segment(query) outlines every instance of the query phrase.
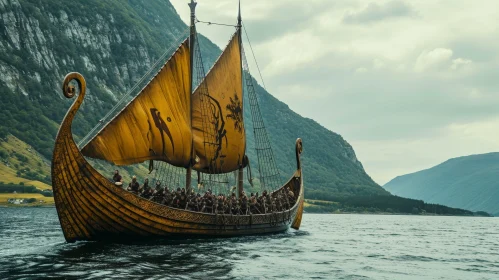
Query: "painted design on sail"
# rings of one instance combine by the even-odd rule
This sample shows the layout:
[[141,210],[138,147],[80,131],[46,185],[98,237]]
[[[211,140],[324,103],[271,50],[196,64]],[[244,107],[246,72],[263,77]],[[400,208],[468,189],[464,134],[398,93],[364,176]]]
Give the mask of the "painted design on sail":
[[[244,158],[246,147],[246,137],[244,129],[244,120],[237,110],[241,109],[242,115],[242,101],[239,105],[235,102],[243,100],[243,84],[241,66],[242,61],[241,56],[240,29],[232,37],[229,43],[204,79],[192,95],[192,121],[194,150],[199,159],[192,169],[202,172],[228,173],[239,169],[242,163],[240,159]],[[233,96],[227,99],[225,94],[232,91]],[[232,114],[235,118],[227,117]],[[208,108],[207,104],[211,104]]]
[[[164,161],[179,167],[186,167],[190,165],[191,161],[192,141],[191,116],[190,112],[191,106],[189,89],[190,55],[188,40],[184,40],[177,50],[156,75],[129,104],[83,147],[82,152],[85,156],[108,161],[118,165],[128,165],[151,160]],[[174,122],[165,123],[164,117],[166,117]],[[155,125],[156,129],[152,129]]]
[[222,109],[219,102],[215,99],[208,95],[209,103],[211,114],[210,122],[213,126],[215,132],[214,143],[210,143],[215,147],[215,152],[213,156],[210,160],[210,162],[215,162],[221,157],[226,157],[223,155],[221,155],[222,146],[225,139],[225,145],[228,146],[227,135],[227,131],[225,128],[225,121],[222,114]]
[[[172,151],[174,154],[175,148],[175,147],[172,135],[165,121],[162,119],[161,114],[156,108],[151,108],[150,111],[155,124],[157,129],[160,131],[161,135],[161,141],[163,144],[162,154],[167,157],[166,150],[164,135],[165,134],[167,135],[170,141],[172,147]],[[168,117],[167,119],[170,123],[172,119]]]
[[230,103],[226,107],[230,114],[227,114],[226,117],[233,120],[234,124],[234,129],[235,129],[241,133],[244,128],[243,121],[243,113],[242,104],[240,100],[237,95],[238,94],[234,94],[234,98],[230,97]]

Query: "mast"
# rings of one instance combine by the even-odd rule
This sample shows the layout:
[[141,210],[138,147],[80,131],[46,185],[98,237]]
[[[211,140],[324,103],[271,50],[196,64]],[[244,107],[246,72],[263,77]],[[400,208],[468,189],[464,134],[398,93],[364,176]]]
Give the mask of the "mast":
[[190,57],[190,77],[191,83],[190,90],[191,94],[193,90],[192,85],[193,76],[194,60],[195,39],[196,32],[195,23],[195,11],[197,4],[194,0],[190,0],[192,1],[188,4],[190,8],[191,13],[190,16],[191,21],[190,22],[190,35],[189,39]]
[[[244,190],[243,182],[244,180],[243,176],[244,176],[243,170],[244,166],[242,161],[240,165],[238,172],[238,181],[237,185],[238,193],[239,198],[241,198]],[[242,39],[240,35],[242,26],[241,9],[240,0],[239,0],[238,15],[237,32],[239,32],[239,43],[241,47],[242,45]],[[240,67],[241,71],[241,77],[243,77],[242,68],[242,58]],[[243,90],[243,97],[241,101],[243,105],[244,102],[244,87]],[[240,55],[242,56],[241,52],[243,48],[240,48]],[[240,107],[244,109],[244,105]],[[242,83],[244,83],[243,80]]]
[[[195,39],[196,35],[195,20],[195,11],[197,4],[194,0],[190,0],[192,1],[188,4],[191,12],[190,17],[191,21],[190,22],[190,35],[189,39],[190,61],[190,71],[189,75],[190,79],[189,88],[189,93],[192,94],[193,90],[193,76],[195,48]],[[192,165],[192,161],[194,154],[194,146],[191,152],[191,161],[186,171],[186,191],[190,193],[191,183]],[[192,126],[192,109],[191,111],[191,128]],[[191,108],[192,106],[192,98],[191,100]],[[191,137],[191,143],[193,140]]]

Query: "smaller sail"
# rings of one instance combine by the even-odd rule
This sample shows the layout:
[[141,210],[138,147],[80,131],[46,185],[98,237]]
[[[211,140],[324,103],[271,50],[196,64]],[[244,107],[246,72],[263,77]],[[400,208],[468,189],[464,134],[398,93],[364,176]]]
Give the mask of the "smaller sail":
[[93,158],[106,160],[117,165],[126,165],[140,163],[149,160],[159,160],[167,162],[175,166],[186,167],[190,165],[192,150],[190,84],[190,55],[188,42],[186,39],[160,71],[139,94],[134,100],[130,103],[82,149],[83,155]]
[[226,48],[213,67],[193,94],[192,99],[192,122],[194,149],[197,161],[193,168],[198,171],[208,173],[227,173],[238,169],[242,164],[245,154],[246,140],[243,116],[243,98],[240,39],[239,29],[234,35]]

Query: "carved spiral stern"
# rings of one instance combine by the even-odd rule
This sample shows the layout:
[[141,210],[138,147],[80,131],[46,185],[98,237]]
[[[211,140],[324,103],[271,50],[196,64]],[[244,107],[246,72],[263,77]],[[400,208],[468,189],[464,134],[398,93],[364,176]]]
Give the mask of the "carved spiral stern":
[[298,230],[300,227],[302,219],[304,204],[304,195],[303,176],[301,164],[301,159],[300,157],[303,150],[303,146],[302,139],[298,138],[296,141],[295,147],[296,153],[297,167],[296,176],[299,176],[300,190],[298,200],[299,198],[299,203],[297,212],[294,220],[291,226],[294,229]]
[[52,182],[55,203],[61,225],[65,238],[69,242],[73,242],[77,240],[90,238],[91,233],[88,229],[87,223],[82,215],[74,215],[79,211],[79,207],[75,205],[74,200],[73,189],[75,185],[74,179],[78,168],[74,160],[75,156],[72,152],[77,146],[72,137],[71,126],[76,113],[82,104],[86,90],[86,84],[85,80],[81,74],[74,72],[66,75],[62,87],[63,95],[67,98],[73,98],[76,94],[76,88],[70,83],[75,80],[79,88],[79,94],[77,98],[70,107],[60,126],[55,142],[51,168]]

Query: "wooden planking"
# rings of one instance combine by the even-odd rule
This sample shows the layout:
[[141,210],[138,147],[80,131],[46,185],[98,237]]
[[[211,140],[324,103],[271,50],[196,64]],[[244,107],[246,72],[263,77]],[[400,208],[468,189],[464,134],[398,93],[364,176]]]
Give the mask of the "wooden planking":
[[[82,184],[80,190],[82,197],[86,198],[88,204],[92,205],[94,207],[105,216],[112,226],[119,229],[118,232],[130,234],[150,235],[156,233],[152,230],[147,228],[142,228],[134,223],[130,223],[123,215],[116,215],[117,210],[110,206],[105,196],[101,193],[98,185],[86,176],[83,176],[83,172],[80,169],[81,159],[76,159],[70,151],[68,154],[71,161],[77,164],[73,165],[73,167],[78,168],[78,178]],[[75,148],[76,146],[73,141],[72,145],[68,143],[69,146],[75,146],[69,148]]]
[[[72,170],[69,171],[71,176],[76,177],[80,180],[86,181],[84,185],[74,182],[76,189],[81,190],[80,193],[83,197],[90,197],[89,201],[95,201],[99,203],[97,206],[117,223],[122,226],[126,226],[128,224],[142,223],[144,218],[149,219],[150,215],[144,215],[143,209],[138,210],[133,207],[125,200],[119,200],[115,199],[120,195],[114,195],[110,192],[103,192],[97,188],[101,187],[97,182],[90,181],[90,177],[81,176],[82,170],[80,170],[77,162],[81,160],[73,157],[73,153],[69,152],[69,160],[74,163],[69,165],[74,168],[78,168],[79,175]],[[201,233],[194,229],[200,226],[194,228],[192,227],[180,228],[177,224],[173,224],[173,228],[167,229],[162,228],[165,232],[154,232],[153,235],[165,235],[171,233]],[[127,219],[123,220],[123,203],[131,212],[124,211],[126,215],[133,217],[133,219]],[[272,229],[266,230],[256,228],[245,233],[254,232],[263,232],[272,231]],[[125,194],[132,195],[139,200],[143,200],[118,188],[115,188],[119,191],[125,192]],[[147,230],[149,226],[155,226],[155,223],[147,223],[145,229]],[[164,219],[153,221],[163,223],[169,221]],[[236,234],[232,231],[222,230],[227,234]],[[142,212],[143,215],[135,215],[135,211]],[[91,193],[86,193],[86,188],[92,191]],[[113,185],[104,178],[106,183]],[[114,208],[114,211],[110,212],[110,208]],[[144,200],[145,202],[153,204],[154,203]],[[131,234],[132,233],[124,231],[123,233]],[[106,202],[114,206],[106,205]],[[67,141],[66,144],[72,146]],[[104,196],[105,201],[101,200]],[[96,176],[100,176],[98,172]],[[115,214],[117,210],[119,214]],[[139,235],[144,235],[143,233]]]
[[[90,211],[95,215],[92,215],[93,221],[92,226],[98,231],[109,231],[118,233],[121,232],[125,232],[128,230],[137,231],[141,230],[130,228],[124,227],[119,224],[108,215],[107,211],[108,211],[107,207],[99,197],[93,197],[91,193],[92,191],[88,183],[84,181],[85,177],[82,174],[78,166],[78,182],[81,183],[76,189],[78,193],[78,197],[83,201],[83,207]],[[71,157],[71,153],[67,153],[70,155],[68,160],[73,161]],[[96,220],[97,217],[100,220]]]
[[218,215],[193,212],[169,207],[146,200],[128,192],[114,185],[90,166],[78,149],[72,137],[71,124],[75,114],[84,99],[86,85],[82,76],[76,73],[72,73],[67,76],[63,85],[64,92],[67,97],[73,97],[67,83],[72,79],[76,79],[80,85],[81,93],[68,112],[60,128],[56,141],[52,166],[54,197],[58,214],[65,237],[68,242],[79,240],[96,240],[116,235],[139,236],[197,235],[218,236],[228,236],[274,232],[286,230],[291,225],[296,228],[300,226],[303,209],[303,183],[299,161],[299,153],[301,153],[301,140],[297,140],[297,150],[298,169],[290,181],[282,187],[285,187],[298,181],[298,185],[293,185],[295,192],[299,193],[297,201],[293,207],[288,211],[263,215],[242,216],[236,215]]
[[[182,229],[178,226],[176,226],[175,229]],[[146,226],[152,226],[150,225],[154,226],[154,224],[149,224]],[[184,229],[188,230],[191,228],[187,227]],[[117,188],[117,190],[121,191],[121,189]],[[132,209],[132,211],[135,209],[130,208],[131,211]],[[172,232],[172,230],[167,231],[170,232]],[[147,201],[149,203],[153,203],[148,201]],[[127,191],[126,194],[129,194]],[[107,183],[108,183],[107,179],[106,182]],[[85,177],[84,179],[86,179]],[[136,197],[135,195],[134,197]]]

